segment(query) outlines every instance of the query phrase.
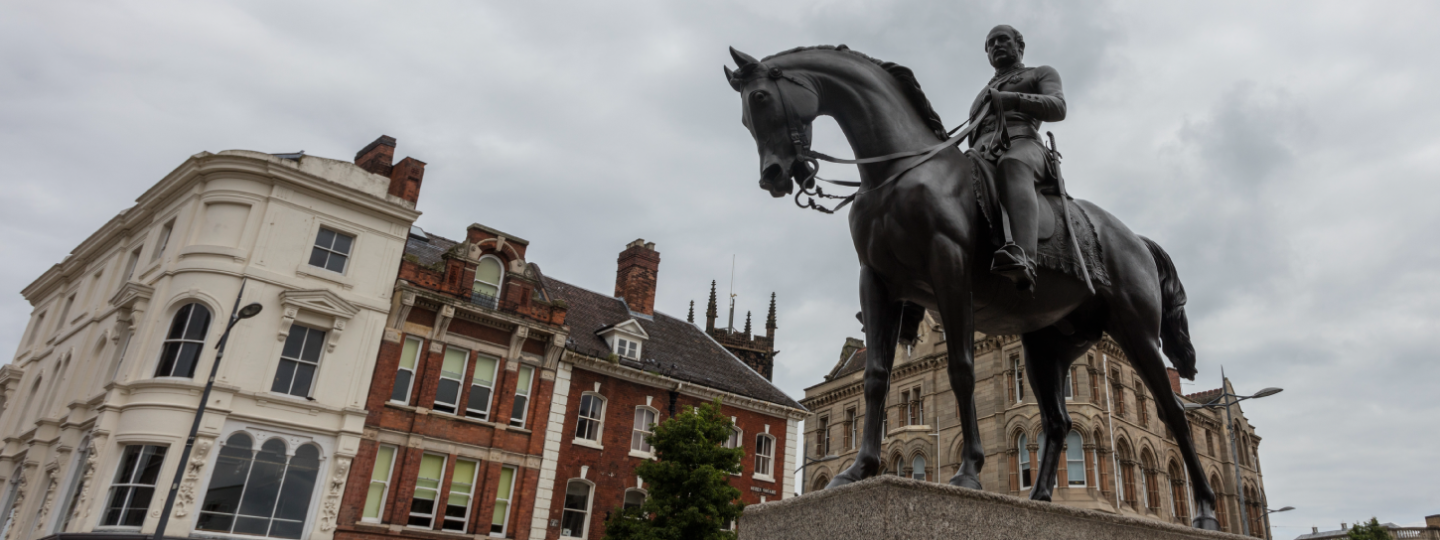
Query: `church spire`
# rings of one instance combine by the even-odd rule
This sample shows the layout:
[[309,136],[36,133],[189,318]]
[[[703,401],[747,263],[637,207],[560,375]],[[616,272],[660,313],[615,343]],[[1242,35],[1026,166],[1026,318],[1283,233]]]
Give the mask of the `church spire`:
[[712,285],[710,293],[708,305],[706,311],[706,332],[713,332],[715,328],[715,321],[718,315],[717,308],[716,281],[712,279]]
[[751,325],[751,312],[747,311],[744,328],[744,335],[747,339],[750,337],[752,328]]
[[687,322],[694,324],[694,301],[691,299],[687,316]]
[[774,332],[777,328],[776,323],[776,296],[774,292],[772,292],[765,328],[766,328],[766,337],[773,340],[774,336]]

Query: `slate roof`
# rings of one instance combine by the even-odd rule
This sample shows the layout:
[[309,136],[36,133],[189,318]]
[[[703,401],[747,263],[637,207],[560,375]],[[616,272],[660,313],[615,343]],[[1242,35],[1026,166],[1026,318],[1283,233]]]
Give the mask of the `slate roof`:
[[867,347],[861,347],[852,352],[849,358],[840,364],[830,376],[829,379],[833,379],[857,372],[861,371],[865,365]]
[[[694,325],[658,312],[652,317],[632,314],[622,300],[563,282],[541,274],[543,285],[550,298],[563,300],[568,304],[566,323],[572,330],[566,348],[585,355],[603,358],[610,354],[610,349],[596,331],[634,318],[651,337],[642,346],[643,359],[657,361],[660,365],[622,359],[621,365],[632,368],[658,372],[672,378],[792,408],[804,410],[802,406],[740,360]],[[421,265],[432,265],[442,261],[442,255],[459,242],[421,231],[417,228],[408,235],[405,254],[415,256]]]
[[571,329],[566,348],[585,355],[603,358],[610,354],[610,348],[596,331],[634,318],[651,337],[642,345],[642,358],[660,363],[658,367],[653,364],[622,359],[623,366],[657,372],[676,379],[792,408],[804,410],[802,406],[749,367],[693,324],[657,311],[652,318],[631,313],[622,300],[545,276],[543,285],[554,298],[562,299],[568,304],[566,323]]
[[428,241],[419,239],[413,229],[407,239],[405,255],[415,255],[418,259],[419,264],[427,266],[441,262],[443,254],[459,242],[428,233],[423,233],[428,237]]

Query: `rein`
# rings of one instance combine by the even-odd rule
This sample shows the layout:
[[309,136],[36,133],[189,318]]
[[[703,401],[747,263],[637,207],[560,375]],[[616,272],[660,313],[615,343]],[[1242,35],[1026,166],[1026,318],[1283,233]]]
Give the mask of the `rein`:
[[[791,110],[783,91],[776,91],[785,116],[787,132],[791,143],[808,173],[800,182],[793,201],[798,207],[811,209],[827,214],[832,214],[853,202],[858,195],[883,188],[904,174],[927,162],[944,149],[956,145],[976,128],[976,118],[984,118],[989,111],[991,105],[988,101],[973,115],[946,133],[949,138],[937,144],[918,150],[904,151],[881,156],[853,159],[837,158],[812,150],[809,135],[796,125],[800,123]],[[893,161],[917,156],[921,158],[893,173],[883,181],[868,190],[861,190],[861,182],[830,180],[818,177],[820,160],[838,164],[860,165]],[[785,80],[818,96],[818,92],[778,68],[771,68],[767,73],[768,77],[776,82],[777,88],[780,81]],[[845,196],[828,194],[816,184],[816,180],[839,186],[858,188],[855,192]],[[841,200],[839,204],[829,208],[815,202],[815,198]],[[807,196],[807,202],[802,204],[799,199],[802,195]]]

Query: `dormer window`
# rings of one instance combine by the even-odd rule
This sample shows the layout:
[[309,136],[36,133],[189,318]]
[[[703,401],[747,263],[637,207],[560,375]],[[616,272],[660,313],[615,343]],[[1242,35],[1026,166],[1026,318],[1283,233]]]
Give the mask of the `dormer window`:
[[615,344],[615,348],[614,352],[619,356],[632,359],[639,359],[639,343],[622,337],[617,336],[614,340]]
[[621,323],[602,328],[596,332],[610,347],[612,353],[621,358],[636,360],[642,360],[644,343],[649,337],[645,330],[636,319],[630,319]]
[[486,255],[479,260],[476,268],[475,279],[472,286],[472,303],[495,309],[502,285],[503,273],[503,266],[499,258],[492,255]]

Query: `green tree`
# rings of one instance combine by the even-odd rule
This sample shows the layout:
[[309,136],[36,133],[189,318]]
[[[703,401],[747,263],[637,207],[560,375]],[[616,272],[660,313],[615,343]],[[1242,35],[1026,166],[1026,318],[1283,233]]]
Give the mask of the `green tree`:
[[647,439],[658,459],[641,464],[635,471],[646,484],[649,496],[641,507],[613,511],[605,524],[606,540],[735,540],[735,533],[721,529],[725,524],[740,517],[744,507],[739,490],[728,484],[730,476],[741,472],[740,461],[744,453],[742,448],[727,449],[722,445],[730,437],[732,422],[721,411],[721,400],[673,416],[658,425]]
[[1393,540],[1393,538],[1387,529],[1379,523],[1377,519],[1373,517],[1370,521],[1364,524],[1356,523],[1347,533],[1348,540]]

